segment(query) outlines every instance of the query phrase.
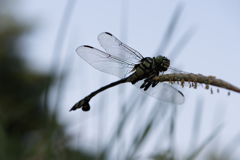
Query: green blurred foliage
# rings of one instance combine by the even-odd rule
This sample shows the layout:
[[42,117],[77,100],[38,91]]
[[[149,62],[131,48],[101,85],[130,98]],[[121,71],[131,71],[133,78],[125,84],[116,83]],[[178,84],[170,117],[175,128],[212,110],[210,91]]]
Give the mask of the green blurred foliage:
[[48,111],[48,106],[43,107],[43,99],[46,89],[46,84],[50,82],[50,85],[53,81],[53,77],[47,74],[36,73],[27,68],[23,59],[20,57],[22,45],[21,37],[30,31],[30,27],[20,25],[12,16],[6,15],[0,15],[0,85],[1,86],[0,93],[0,159],[7,160],[24,159],[93,159],[93,157],[82,152],[72,149],[67,146],[70,138],[64,134],[64,126],[59,124],[54,113],[50,114]]

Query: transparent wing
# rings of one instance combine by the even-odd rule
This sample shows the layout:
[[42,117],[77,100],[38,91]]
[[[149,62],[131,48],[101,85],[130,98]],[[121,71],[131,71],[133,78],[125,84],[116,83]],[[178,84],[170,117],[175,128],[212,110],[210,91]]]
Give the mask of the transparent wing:
[[[168,102],[179,105],[184,103],[185,99],[183,93],[182,93],[178,90],[170,85],[166,83],[159,83],[154,87],[150,86],[147,91],[144,91],[142,88],[141,90],[145,93],[155,98],[163,101]],[[134,85],[138,88],[140,89],[140,87],[144,81],[145,80],[140,80],[142,81],[139,81],[135,84]]]
[[[170,66],[166,72],[163,73],[165,74],[180,73],[187,74],[191,74],[188,72],[182,71],[178,69],[174,68]],[[188,87],[192,86],[190,87],[194,87],[196,84],[194,83],[185,83],[184,86]],[[197,85],[196,87],[202,87],[202,84],[197,83]],[[174,87],[174,84],[173,85]]]
[[99,42],[106,52],[110,54],[123,60],[124,61],[131,63],[138,63],[142,59],[144,58],[140,53],[123,43],[110,33],[106,32],[102,32],[98,37],[98,40]]
[[168,74],[177,73],[181,73],[190,74],[188,72],[182,71],[173,67],[170,66],[166,72],[164,72],[164,74]]
[[126,62],[119,58],[111,55],[93,47],[85,45],[84,45],[77,48],[76,51],[78,55],[92,66],[97,69],[103,72],[114,75],[118,77],[123,78],[127,76],[131,71],[135,65],[136,64]]

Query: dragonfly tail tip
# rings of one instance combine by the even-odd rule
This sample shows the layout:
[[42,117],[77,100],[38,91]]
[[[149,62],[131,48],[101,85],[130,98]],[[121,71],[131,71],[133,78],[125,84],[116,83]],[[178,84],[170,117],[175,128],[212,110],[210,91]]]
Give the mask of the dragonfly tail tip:
[[76,107],[74,106],[68,111],[70,112],[76,110]]

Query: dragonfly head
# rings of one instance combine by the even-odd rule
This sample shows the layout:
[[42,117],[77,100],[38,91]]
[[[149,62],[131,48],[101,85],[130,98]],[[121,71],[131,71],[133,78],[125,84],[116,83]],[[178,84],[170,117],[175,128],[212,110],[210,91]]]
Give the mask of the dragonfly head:
[[163,56],[160,55],[155,58],[156,62],[160,68],[160,71],[167,71],[170,65],[170,60]]

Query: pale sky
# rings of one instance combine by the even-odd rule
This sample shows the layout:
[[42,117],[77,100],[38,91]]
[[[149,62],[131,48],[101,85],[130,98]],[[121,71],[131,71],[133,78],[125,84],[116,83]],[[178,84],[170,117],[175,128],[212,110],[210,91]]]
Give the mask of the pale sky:
[[[128,45],[138,51],[144,56],[154,56],[160,45],[175,8],[180,1],[175,0],[163,1],[152,0],[148,1],[126,0],[121,1],[119,0],[113,1],[109,0],[99,1],[94,0],[82,1],[78,0],[75,5],[68,25],[67,34],[60,49],[57,59],[59,63],[58,74],[66,67],[69,67],[68,76],[64,84],[60,102],[59,103],[59,121],[67,126],[66,132],[74,136],[76,140],[73,144],[78,147],[82,146],[86,149],[98,150],[97,146],[99,141],[104,144],[113,128],[120,111],[117,107],[119,102],[123,102],[129,98],[132,91],[147,96],[129,84],[125,84],[111,89],[100,94],[90,101],[91,108],[90,112],[85,113],[80,110],[73,112],[68,112],[72,105],[95,90],[118,79],[117,77],[100,72],[89,65],[76,54],[75,50],[78,46],[86,44],[103,50],[97,40],[97,36],[102,32],[106,31],[111,33]],[[184,8],[179,20],[170,44],[165,51],[165,56],[168,56],[186,31],[191,28],[194,35],[174,60],[171,66],[192,73],[215,76],[236,86],[240,87],[239,61],[240,57],[240,23],[239,19],[240,9],[240,2],[236,0],[199,0],[193,1],[188,0],[181,1]],[[202,118],[200,132],[200,136],[197,144],[201,144],[219,124],[224,123],[224,128],[216,139],[206,150],[211,148],[211,145],[221,152],[233,138],[239,134],[240,130],[239,122],[240,120],[240,93],[231,92],[231,96],[227,96],[228,91],[224,89],[220,89],[220,93],[216,93],[217,89],[213,87],[215,94],[211,95],[209,90],[201,88],[196,90],[192,89],[179,89],[185,94],[185,103],[177,107],[178,112],[176,125],[175,144],[178,155],[183,156],[187,152],[192,130],[192,122],[195,115],[195,111],[200,98],[203,104],[202,111]],[[25,37],[26,42],[25,53],[24,55],[29,62],[29,66],[35,70],[42,72],[48,72],[50,67],[51,59],[52,54],[61,19],[67,0],[59,1],[55,0],[49,1],[44,0],[40,1],[20,0],[14,6],[14,10],[17,14],[19,19],[22,23],[28,23],[32,24],[36,27],[31,34]],[[102,134],[103,139],[98,141],[99,135],[96,134],[100,124],[98,121],[102,115],[107,116],[107,123]],[[56,95],[57,91],[53,88],[51,94],[51,106],[55,105]],[[118,91],[120,87],[125,87],[124,95],[119,98]],[[126,136],[131,138],[131,131],[135,127],[130,124]],[[149,103],[156,103],[159,101],[148,96]],[[232,158],[240,156],[240,148],[237,149]],[[98,105],[103,97],[108,100],[102,105]],[[142,114],[150,112],[152,108],[147,108]],[[143,153],[149,153],[149,150],[143,148]],[[215,146],[214,143],[220,143],[220,145]],[[160,121],[158,125],[164,125]],[[84,119],[84,123],[80,122]]]

